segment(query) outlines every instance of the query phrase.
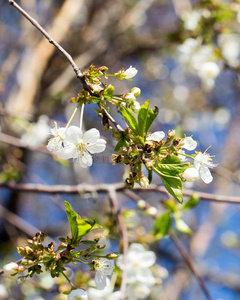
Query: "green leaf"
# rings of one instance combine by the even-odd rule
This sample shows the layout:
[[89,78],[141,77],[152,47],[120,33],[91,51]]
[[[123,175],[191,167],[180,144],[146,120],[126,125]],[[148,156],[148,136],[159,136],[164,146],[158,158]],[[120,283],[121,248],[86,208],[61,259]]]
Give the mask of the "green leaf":
[[181,219],[175,219],[176,226],[177,230],[178,230],[184,233],[191,235],[192,233],[192,231],[186,223]]
[[152,170],[148,170],[148,175],[149,185],[152,181]]
[[182,208],[186,210],[190,209],[194,207],[199,203],[200,197],[197,193],[193,193],[190,197],[188,201],[184,204]]
[[138,115],[138,131],[140,136],[144,137],[146,123],[147,121],[148,110],[150,102],[150,100],[147,101],[143,104],[139,110]]
[[174,155],[170,155],[165,158],[166,159],[161,160],[161,161],[157,167],[158,170],[163,173],[167,175],[176,176],[184,172],[186,168],[188,168],[190,164],[188,163],[182,163],[180,159],[176,156]]
[[153,171],[159,175],[164,185],[167,190],[177,201],[181,203],[183,202],[182,187],[182,182],[179,176],[170,176],[163,173],[159,170],[158,171],[158,167],[154,167],[153,170]]
[[136,119],[132,111],[124,107],[121,107],[120,110],[120,112],[124,120],[125,120],[127,124],[136,135],[138,135],[138,127]]
[[89,219],[82,219],[81,216],[76,213],[72,208],[70,204],[66,200],[65,203],[66,211],[69,222],[72,235],[72,244],[77,244],[80,242],[81,238],[91,231],[96,228],[101,228],[101,226],[94,221]]
[[171,225],[171,216],[169,212],[167,212],[158,217],[155,223],[154,234],[155,234],[157,238],[161,238],[169,232]]
[[164,201],[163,204],[164,208],[165,208],[174,213],[175,212],[177,211],[177,205],[175,201],[173,200],[167,200],[169,201]]
[[120,150],[120,148],[124,146],[125,144],[125,140],[124,135],[118,142],[116,146],[115,147],[114,151],[116,151],[116,152]]
[[147,134],[152,124],[156,118],[158,114],[159,110],[155,105],[155,108],[153,109],[149,109],[147,114],[147,118],[145,126],[145,133]]

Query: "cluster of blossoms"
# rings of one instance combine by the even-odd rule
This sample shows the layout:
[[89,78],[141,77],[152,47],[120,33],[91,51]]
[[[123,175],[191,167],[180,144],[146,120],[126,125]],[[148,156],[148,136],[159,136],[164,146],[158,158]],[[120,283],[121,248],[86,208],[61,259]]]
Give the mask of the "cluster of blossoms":
[[72,159],[77,160],[81,167],[85,168],[92,165],[92,158],[91,154],[100,153],[104,151],[106,147],[106,141],[100,138],[100,133],[95,127],[83,133],[79,127],[75,126],[71,126],[67,128],[58,128],[56,122],[54,129],[50,129],[53,136],[48,142],[47,149],[55,154],[62,159]]

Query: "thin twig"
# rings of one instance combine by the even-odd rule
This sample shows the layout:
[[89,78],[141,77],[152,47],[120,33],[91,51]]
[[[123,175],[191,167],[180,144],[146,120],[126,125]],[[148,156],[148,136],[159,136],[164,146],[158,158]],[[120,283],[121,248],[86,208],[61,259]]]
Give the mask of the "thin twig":
[[178,238],[176,237],[174,233],[170,231],[169,234],[170,237],[180,252],[185,261],[196,278],[197,279],[200,286],[205,295],[208,300],[212,300],[212,299],[207,289],[203,280],[193,262],[191,258],[184,248],[182,244]]
[[121,296],[121,300],[125,299],[125,295],[127,280],[127,262],[128,242],[128,235],[126,227],[124,221],[119,205],[117,197],[116,191],[114,188],[110,188],[108,194],[113,206],[115,212],[118,219],[118,221],[121,233],[122,233],[123,247],[123,261],[124,267],[122,271],[122,278],[120,290]]
[[[113,188],[118,192],[124,191],[132,192],[126,188],[123,182],[119,182],[111,184],[100,184],[92,185],[88,184],[68,185],[50,185],[42,184],[24,183],[4,182],[0,182],[0,187],[5,188],[16,191],[25,192],[39,193],[54,194],[74,194],[97,193],[109,193],[109,190]],[[220,203],[240,203],[240,197],[236,197],[223,195],[219,195],[200,192],[186,189],[182,191],[184,196],[190,196],[194,193],[199,195],[202,200],[212,201]],[[160,186],[152,184],[146,189],[139,187],[133,188],[133,191],[147,191],[158,192],[164,194],[169,195],[164,186]]]
[[[186,251],[183,246],[179,239],[170,231],[169,234],[170,237],[179,250],[182,256],[188,265],[194,276],[195,276],[199,283],[200,287],[207,298],[208,300],[212,300],[207,289],[203,280],[193,262],[191,258]],[[141,200],[142,200],[142,198],[133,192],[128,190],[126,190],[125,193],[127,195],[135,201],[137,202]],[[146,209],[150,207],[150,206],[147,202],[146,205]]]

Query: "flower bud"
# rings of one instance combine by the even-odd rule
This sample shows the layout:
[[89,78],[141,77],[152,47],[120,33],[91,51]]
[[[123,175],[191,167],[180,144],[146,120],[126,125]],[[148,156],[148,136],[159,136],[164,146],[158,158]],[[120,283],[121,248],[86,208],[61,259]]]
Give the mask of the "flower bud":
[[150,216],[155,217],[157,215],[157,211],[156,207],[150,206],[152,207],[150,207],[146,210],[146,214]]
[[146,188],[148,188],[149,184],[149,181],[147,177],[146,176],[142,176],[139,183],[141,187]]
[[126,70],[124,71],[123,75],[125,75],[125,79],[129,79],[133,78],[137,73],[139,71],[135,68],[131,66]]
[[141,92],[140,88],[136,87],[133,87],[130,92],[133,93],[136,98],[140,96]]
[[189,167],[191,168],[186,169],[183,174],[184,175],[182,175],[185,180],[189,182],[193,182],[199,177],[199,173],[198,170],[193,167]]
[[132,104],[132,106],[131,107],[133,111],[133,112],[138,113],[138,112],[141,107],[140,103],[136,101]]
[[136,101],[136,98],[133,93],[125,93],[127,94],[123,95],[123,99],[127,102],[132,102]]
[[118,258],[120,254],[116,252],[112,252],[114,253],[110,253],[106,255],[106,258],[109,259],[114,259]]
[[17,263],[13,262],[12,262],[10,263],[9,263],[3,266],[4,275],[8,275],[9,276],[16,273],[17,271],[18,273],[18,267],[19,267]]
[[137,207],[140,209],[145,209],[146,207],[146,201],[142,199],[137,202]]

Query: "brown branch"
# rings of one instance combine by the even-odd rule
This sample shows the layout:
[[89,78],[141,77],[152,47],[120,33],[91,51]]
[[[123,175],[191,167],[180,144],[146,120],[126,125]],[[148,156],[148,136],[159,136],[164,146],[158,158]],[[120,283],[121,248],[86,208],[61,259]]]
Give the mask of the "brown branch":
[[180,252],[185,261],[196,278],[201,288],[205,295],[208,300],[212,300],[212,299],[207,289],[203,280],[193,262],[191,258],[186,251],[183,246],[179,239],[176,237],[174,233],[170,231],[169,234],[170,237]]
[[121,296],[121,300],[125,299],[125,294],[127,282],[127,263],[128,243],[128,235],[126,227],[124,221],[119,205],[116,192],[116,189],[112,188],[110,188],[108,194],[115,212],[118,219],[119,226],[122,234],[123,246],[123,261],[124,267],[122,271],[122,278],[120,290]]
[[[119,192],[124,191],[127,193],[131,193],[131,190],[129,190],[125,187],[124,183],[119,182],[111,184],[100,184],[92,185],[88,184],[68,185],[52,185],[40,184],[24,183],[4,182],[0,182],[0,187],[22,192],[42,193],[51,194],[73,194],[96,193],[109,193],[110,189],[114,188],[115,191]],[[212,201],[220,203],[240,203],[240,197],[236,197],[223,195],[218,195],[207,193],[199,192],[191,190],[183,190],[183,196],[190,196],[194,193],[197,193],[202,200]],[[147,191],[158,192],[164,194],[169,195],[164,186],[160,186],[152,184],[146,189],[139,187],[133,188],[133,191]]]

